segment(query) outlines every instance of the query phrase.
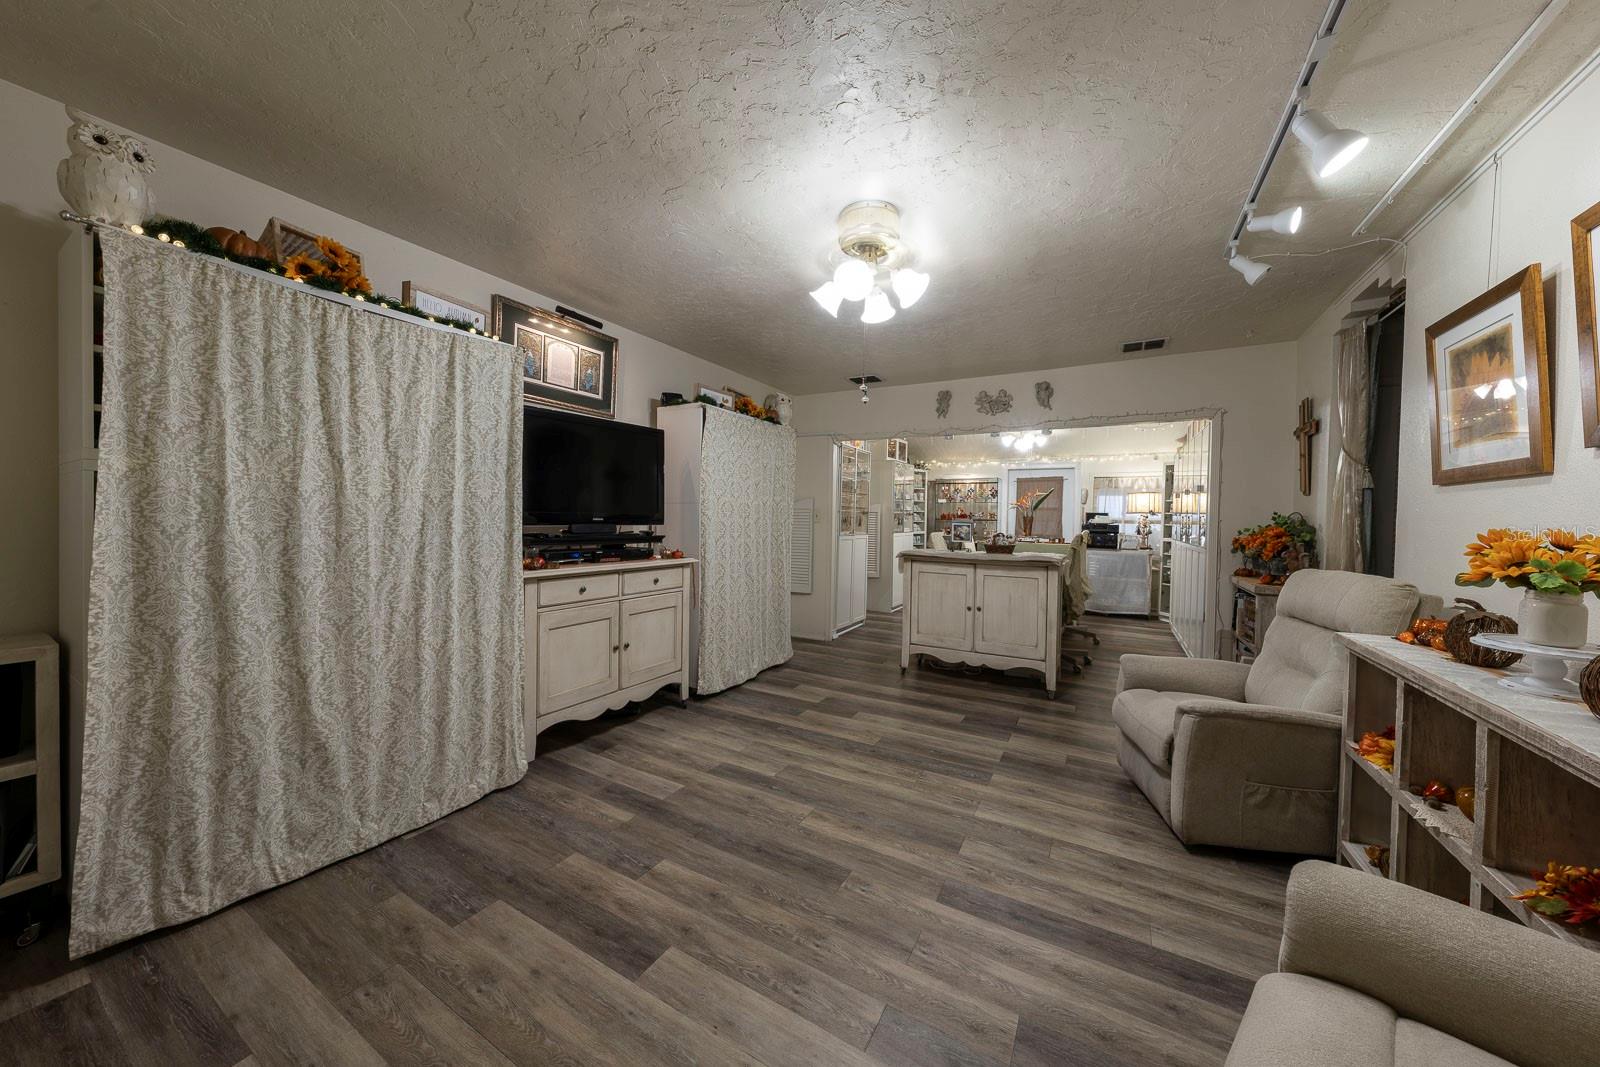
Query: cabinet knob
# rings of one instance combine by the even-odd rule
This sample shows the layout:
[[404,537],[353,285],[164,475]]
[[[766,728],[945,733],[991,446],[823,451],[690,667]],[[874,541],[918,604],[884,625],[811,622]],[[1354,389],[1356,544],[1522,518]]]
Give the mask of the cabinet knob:
[[970,605],[966,607],[966,611],[970,612],[974,609]]
[[980,613],[983,609],[982,606],[978,606],[976,610]]
[[653,583],[654,584],[659,584],[660,578],[656,577],[652,579]]
[[617,652],[621,650],[620,649],[619,646],[613,646],[613,652]]
[[586,586],[580,586],[578,590],[580,595],[584,594],[587,590]]
[[631,648],[631,643],[625,641],[621,648],[626,649]]

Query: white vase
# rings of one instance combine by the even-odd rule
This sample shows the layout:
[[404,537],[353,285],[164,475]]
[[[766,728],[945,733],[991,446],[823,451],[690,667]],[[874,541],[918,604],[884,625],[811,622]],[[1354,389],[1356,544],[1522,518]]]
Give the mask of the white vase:
[[1584,596],[1527,589],[1518,614],[1518,636],[1532,643],[1561,648],[1579,648],[1586,644],[1588,629],[1588,610]]

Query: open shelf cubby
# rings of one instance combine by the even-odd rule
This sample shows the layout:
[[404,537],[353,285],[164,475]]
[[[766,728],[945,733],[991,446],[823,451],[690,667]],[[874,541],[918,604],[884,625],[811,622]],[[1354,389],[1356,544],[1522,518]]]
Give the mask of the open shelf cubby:
[[[1500,684],[1512,672],[1473,668],[1438,652],[1380,636],[1344,634],[1340,638],[1349,655],[1340,786],[1338,860],[1353,868],[1388,877],[1592,949],[1600,949],[1600,932],[1578,930],[1543,918],[1514,897],[1534,886],[1534,877],[1550,862],[1591,866],[1600,865],[1600,721],[1579,703],[1539,696]],[[1395,726],[1395,768],[1391,774],[1360,758],[1356,748],[1363,733],[1380,731]],[[1434,780],[1454,790],[1470,786],[1477,792],[1472,816],[1453,803],[1431,803],[1420,794]],[[1390,845],[1386,873],[1367,854],[1370,845]]]

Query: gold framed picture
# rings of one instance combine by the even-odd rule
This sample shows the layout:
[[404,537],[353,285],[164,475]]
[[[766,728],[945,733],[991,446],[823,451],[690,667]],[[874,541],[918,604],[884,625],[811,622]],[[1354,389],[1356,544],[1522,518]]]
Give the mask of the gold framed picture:
[[493,333],[503,341],[516,345],[523,358],[523,391],[525,402],[611,418],[615,418],[618,341],[587,324],[496,294],[492,298]]
[[1579,360],[1583,413],[1584,441],[1587,446],[1600,448],[1600,343],[1597,307],[1597,281],[1600,277],[1600,202],[1572,219],[1571,230],[1577,315]]
[[1460,484],[1550,473],[1554,467],[1541,265],[1534,263],[1428,327],[1426,332],[1434,485]]

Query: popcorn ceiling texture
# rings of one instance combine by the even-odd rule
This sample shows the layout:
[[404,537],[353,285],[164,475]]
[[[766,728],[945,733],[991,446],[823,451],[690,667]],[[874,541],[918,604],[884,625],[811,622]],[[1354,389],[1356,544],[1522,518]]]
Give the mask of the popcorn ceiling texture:
[[[864,366],[898,383],[1115,360],[1121,340],[1170,334],[1177,353],[1294,338],[1375,255],[1372,248],[1288,261],[1253,290],[1222,266],[1222,246],[1325,6],[1324,0],[1060,0],[687,2],[452,0],[358,4],[176,0],[141,6],[65,0],[9,12],[0,56],[7,78],[297,195],[798,394],[831,389]],[[1296,242],[1252,237],[1251,251],[1338,246],[1379,193],[1542,6],[1544,0],[1352,0],[1347,29],[1314,86],[1314,103],[1376,135],[1373,149],[1336,182],[1311,184],[1298,145],[1284,156],[1267,194],[1274,204],[1293,195],[1308,206],[1308,226]],[[903,206],[905,233],[934,282],[921,305],[869,333],[846,310],[836,322],[804,297],[824,277],[837,209],[861,196],[883,196]],[[1599,43],[1594,0],[1574,0],[1568,13],[1379,229],[1398,234],[1518,115]]]

